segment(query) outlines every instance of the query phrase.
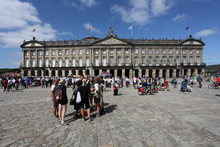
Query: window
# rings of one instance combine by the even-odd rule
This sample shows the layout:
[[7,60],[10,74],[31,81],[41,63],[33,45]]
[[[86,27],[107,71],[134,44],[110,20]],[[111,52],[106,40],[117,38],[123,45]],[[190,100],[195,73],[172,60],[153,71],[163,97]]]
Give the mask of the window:
[[142,56],[141,61],[142,64],[146,64],[146,57],[144,56]]
[[155,52],[157,56],[159,53],[159,49],[156,49]]
[[43,67],[43,59],[39,59],[39,67]]
[[179,54],[180,53],[178,47],[176,50],[176,54]]
[[106,57],[102,57],[102,62],[103,66],[106,66],[107,64]]
[[45,66],[48,67],[49,67],[49,59],[47,57],[45,60]]
[[52,67],[55,67],[56,65],[56,59],[54,57],[52,60]]
[[142,55],[146,54],[146,49],[142,49],[141,52]]
[[106,49],[104,49],[102,50],[103,54],[106,54]]
[[62,50],[60,50],[62,49],[58,50],[58,55],[62,55]]
[[137,55],[134,59],[134,64],[138,64],[138,58]]
[[89,49],[86,49],[86,55],[89,55],[90,53]]
[[173,62],[173,58],[174,60],[173,56],[169,56],[169,61],[171,62],[168,62],[172,64]]
[[79,55],[82,55],[83,53],[82,49],[79,49],[78,51]]
[[193,53],[193,50],[191,49],[190,48],[189,52],[192,56]]
[[135,49],[135,54],[138,54],[138,49]]
[[67,57],[65,60],[65,66],[68,67],[69,67],[69,59]]
[[56,54],[56,50],[54,48],[52,51],[52,55],[55,56]]
[[171,47],[169,50],[169,54],[173,54],[173,49]]
[[155,59],[155,63],[158,64],[160,63],[160,59],[159,56],[156,56]]
[[25,51],[25,55],[28,56],[29,56],[29,51]]
[[45,53],[46,56],[50,55],[49,54],[49,50],[46,50]]
[[62,67],[62,60],[63,59],[59,58],[59,67]]
[[97,48],[95,51],[96,56],[97,55],[99,54],[99,50]]
[[122,53],[122,49],[118,49],[118,53],[121,54]]
[[196,60],[199,65],[201,62],[200,55],[199,57],[198,55]]
[[126,64],[130,64],[130,60],[129,56],[126,56],[126,62],[125,60]]
[[186,64],[187,62],[187,57],[185,56],[183,56],[183,63]]
[[186,54],[186,49],[183,49],[182,53],[185,54]]
[[32,51],[32,55],[35,56],[36,55],[36,51]]
[[152,50],[151,47],[148,51],[148,55],[149,53],[151,56],[152,52]]
[[82,67],[83,66],[82,57],[79,57],[79,66]]
[[162,53],[165,54],[166,54],[166,49],[162,49]]
[[72,66],[75,67],[76,66],[76,62],[75,58],[72,58]]
[[99,66],[99,58],[97,57],[95,57],[95,66]]
[[25,63],[27,68],[28,67],[30,66],[30,60],[28,59],[27,58]]
[[118,64],[122,64],[122,57],[120,56],[118,56]]
[[129,53],[129,49],[127,47],[125,50],[126,55],[127,54]]
[[180,57],[178,55],[176,58],[176,63],[179,64],[180,64]]
[[69,56],[67,55],[69,55],[69,50],[67,48],[65,51],[65,55]]
[[113,54],[114,53],[113,49],[110,49],[110,54]]
[[110,56],[110,65],[113,65],[114,63],[114,57],[112,56]]
[[32,67],[35,67],[36,65],[36,59],[32,59]]
[[153,63],[152,58],[152,56],[149,56],[148,60],[149,64],[152,64]]
[[190,56],[190,61],[188,62],[193,63],[194,61],[193,56]]
[[89,57],[86,57],[86,66],[90,66],[90,61]]
[[72,55],[75,55],[75,49],[72,49]]
[[41,57],[43,55],[43,51],[39,51],[38,53]]
[[196,49],[196,54],[200,54],[200,49]]
[[163,56],[162,59],[163,64],[166,64],[166,56]]

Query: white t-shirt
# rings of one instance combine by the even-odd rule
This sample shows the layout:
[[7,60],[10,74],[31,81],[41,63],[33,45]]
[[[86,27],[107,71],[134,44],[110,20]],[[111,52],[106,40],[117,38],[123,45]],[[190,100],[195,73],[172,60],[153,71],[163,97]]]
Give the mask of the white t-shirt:
[[51,91],[54,91],[55,87],[54,83],[51,87]]

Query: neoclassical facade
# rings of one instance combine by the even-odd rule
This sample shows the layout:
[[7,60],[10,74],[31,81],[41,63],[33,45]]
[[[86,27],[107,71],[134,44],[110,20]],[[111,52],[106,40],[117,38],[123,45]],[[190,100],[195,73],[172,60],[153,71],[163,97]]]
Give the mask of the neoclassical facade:
[[118,37],[111,30],[105,38],[88,37],[81,40],[48,41],[39,41],[34,38],[29,41],[24,41],[21,46],[23,54],[23,59],[21,67],[22,73],[25,76],[53,76],[82,75],[92,75],[96,76],[103,72],[108,72],[115,76],[123,77],[144,76],[154,77],[156,76],[169,78],[174,77],[182,77],[183,75],[190,76],[196,75],[204,73],[205,65],[203,61],[203,47],[206,44],[199,39],[192,38],[191,34],[188,39],[171,39],[173,40],[165,39],[123,39]]

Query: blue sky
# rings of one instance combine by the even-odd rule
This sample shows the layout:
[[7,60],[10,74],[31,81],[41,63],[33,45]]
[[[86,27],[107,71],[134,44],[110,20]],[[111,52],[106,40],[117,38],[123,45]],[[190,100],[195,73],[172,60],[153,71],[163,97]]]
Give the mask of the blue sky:
[[[165,38],[172,39],[187,38],[189,33],[185,28],[190,25],[190,31],[194,38],[201,38],[207,44],[204,48],[204,60],[208,65],[215,64],[220,64],[220,1],[218,0],[0,0],[0,48],[1,52],[0,57],[0,68],[9,68],[18,67],[22,59],[22,55],[20,46],[23,40],[31,40],[34,35],[37,40],[46,40],[81,39],[90,36],[90,32],[89,28],[92,28],[92,35],[99,38],[104,38],[108,32],[110,27],[112,27],[117,35],[122,38],[131,38],[131,31],[128,30],[129,26],[133,26],[134,38],[144,38],[153,39]],[[35,28],[35,32],[31,31]]]

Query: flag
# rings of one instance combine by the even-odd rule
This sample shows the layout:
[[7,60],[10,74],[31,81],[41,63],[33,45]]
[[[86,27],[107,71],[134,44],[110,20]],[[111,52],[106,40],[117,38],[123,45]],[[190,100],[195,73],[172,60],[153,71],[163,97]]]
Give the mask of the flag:
[[132,30],[133,28],[133,26],[131,26],[127,28],[129,29],[127,30]]
[[35,28],[31,31],[34,32],[35,32]]
[[187,30],[191,27],[187,26],[186,29]]

